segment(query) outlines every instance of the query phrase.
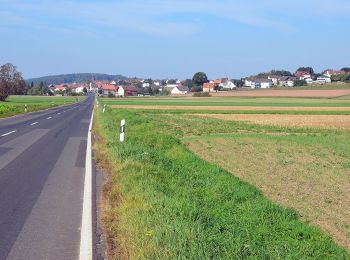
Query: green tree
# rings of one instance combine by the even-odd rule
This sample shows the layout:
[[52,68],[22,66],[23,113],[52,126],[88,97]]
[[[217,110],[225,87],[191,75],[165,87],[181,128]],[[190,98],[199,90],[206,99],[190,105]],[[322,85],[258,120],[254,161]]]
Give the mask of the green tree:
[[16,67],[10,63],[9,63],[2,65],[0,68],[0,101],[4,101],[8,96],[9,95],[16,95],[23,94],[25,90],[25,81],[24,81],[20,72],[18,72]]
[[294,86],[306,86],[307,84],[305,80],[298,80],[294,81]]
[[303,71],[308,73],[312,75],[314,74],[314,71],[312,67],[301,67],[297,69],[297,73],[299,71]]
[[350,73],[350,68],[349,67],[345,67],[340,70],[343,71],[347,73]]
[[169,79],[167,83],[170,84],[176,84],[176,80],[174,79],[170,79],[170,81]]
[[193,82],[192,79],[186,79],[183,84],[185,85],[183,86],[187,86],[190,90],[193,86]]
[[198,72],[196,73],[195,73],[192,79],[193,82],[195,86],[202,86],[203,84],[208,82],[208,80],[207,75],[203,72]]

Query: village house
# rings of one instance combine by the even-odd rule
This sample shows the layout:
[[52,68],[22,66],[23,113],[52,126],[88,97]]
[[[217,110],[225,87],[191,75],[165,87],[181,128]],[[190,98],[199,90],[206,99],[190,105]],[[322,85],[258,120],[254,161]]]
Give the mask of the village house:
[[320,84],[324,84],[331,83],[331,78],[327,76],[320,76],[316,79],[315,83]]
[[228,90],[236,89],[237,86],[231,81],[227,79],[227,80],[224,81],[219,84],[219,88],[220,87],[227,90],[230,89]]
[[254,89],[255,88],[264,88],[262,89],[270,88],[272,87],[273,83],[271,79],[255,78],[247,78],[249,79],[245,79],[245,86],[250,87]]
[[294,86],[294,82],[298,79],[296,77],[288,76],[281,76],[283,77],[279,77],[277,84],[277,85],[282,86],[288,87],[292,87]]
[[68,86],[68,88],[73,92],[77,94],[81,94],[84,93],[84,88],[87,87],[83,84],[77,84],[75,83]]
[[298,71],[295,73],[295,77],[300,80],[305,80],[312,77],[312,76],[309,72],[303,71]]
[[172,89],[177,87],[181,85],[179,84],[168,84],[164,86],[164,90],[171,92]]
[[117,95],[121,97],[130,96],[138,96],[138,91],[136,87],[132,85],[127,85],[129,86],[119,86],[117,93]]
[[213,92],[215,91],[215,87],[219,86],[215,83],[210,83],[210,82],[208,83],[204,83],[203,86],[203,92]]
[[322,74],[327,77],[331,78],[331,76],[336,75],[340,75],[345,74],[345,72],[341,70],[338,70],[329,69],[325,70]]
[[154,81],[153,83],[155,86],[160,87],[161,85],[162,84],[158,81]]
[[189,92],[189,88],[186,86],[178,85],[178,86],[173,88],[170,93],[173,95],[180,95],[178,94],[182,95],[187,94]]
[[116,96],[118,88],[114,85],[106,83],[100,83],[99,89],[102,91],[102,95],[107,96],[111,94],[112,95]]
[[67,89],[68,85],[66,84],[58,84],[60,85],[55,85],[54,87],[54,91],[57,92],[63,92]]
[[273,75],[269,75],[271,76],[268,76],[268,80],[269,79],[272,81],[273,85],[278,85],[280,80],[282,76]]
[[187,94],[189,92],[189,88],[180,84],[167,84],[167,85],[163,87],[163,91],[169,92],[168,93],[173,95],[177,95],[182,94],[180,95]]
[[145,82],[141,84],[143,85],[142,86],[143,88],[150,87],[150,83],[146,82]]
[[302,80],[306,80],[304,81],[308,84],[313,84],[314,82],[312,78],[310,77],[312,76],[308,77],[307,77]]

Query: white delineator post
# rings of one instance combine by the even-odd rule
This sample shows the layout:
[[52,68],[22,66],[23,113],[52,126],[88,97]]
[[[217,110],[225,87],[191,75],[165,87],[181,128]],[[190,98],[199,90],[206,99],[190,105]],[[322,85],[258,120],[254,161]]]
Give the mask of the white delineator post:
[[24,110],[26,114],[27,112],[27,104],[25,104],[25,109]]
[[125,119],[121,120],[120,129],[120,142],[124,142],[124,138],[125,126],[125,120],[123,120]]
[[104,103],[103,112],[104,114],[105,112],[106,105]]

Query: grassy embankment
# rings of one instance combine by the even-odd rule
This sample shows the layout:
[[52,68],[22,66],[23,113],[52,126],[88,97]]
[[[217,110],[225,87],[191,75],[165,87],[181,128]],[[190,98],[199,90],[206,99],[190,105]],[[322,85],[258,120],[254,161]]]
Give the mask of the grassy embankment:
[[[297,211],[279,206],[265,197],[258,189],[234,176],[230,173],[231,169],[222,164],[226,170],[217,165],[221,162],[213,159],[212,163],[202,160],[207,158],[193,148],[191,140],[202,137],[208,141],[212,135],[228,135],[244,147],[245,143],[250,147],[256,145],[243,139],[252,134],[258,141],[263,134],[276,141],[288,132],[285,142],[292,142],[302,135],[307,142],[298,144],[302,146],[308,144],[318,145],[323,136],[331,134],[338,135],[338,131],[322,130],[306,129],[270,126],[260,126],[246,123],[194,117],[186,114],[162,113],[155,111],[144,111],[108,108],[105,114],[98,110],[94,130],[101,136],[95,146],[98,160],[110,173],[109,180],[105,190],[105,213],[104,222],[109,240],[109,252],[115,258],[167,259],[180,258],[200,259],[283,258],[299,259],[312,258],[332,258],[336,259],[349,258],[349,254],[324,233],[317,228],[301,221]],[[221,152],[233,165],[239,161],[249,162],[253,165],[260,161],[265,163],[264,175],[273,174],[277,168],[269,170],[270,160],[281,160],[286,169],[290,163],[285,157],[255,157],[263,151],[252,149],[235,160],[230,153],[225,153],[225,148],[214,147],[220,151],[212,157],[218,158]],[[118,124],[123,117],[127,122],[126,142],[121,145],[118,141]],[[248,174],[252,176],[259,174],[259,167],[250,168]],[[279,147],[288,155],[288,147],[281,143]],[[240,173],[244,172],[244,164],[236,171]],[[203,147],[209,150],[204,154],[211,154],[210,145]],[[345,170],[350,165],[343,157]],[[203,159],[191,152],[188,147],[197,152]],[[339,144],[340,152],[345,152],[344,147]],[[322,164],[309,166],[323,168]],[[295,155],[299,149],[290,151]],[[237,173],[238,177],[248,180]],[[258,147],[265,147],[258,142]],[[257,183],[251,182],[260,188]]]
[[32,112],[45,109],[63,105],[68,104],[74,103],[81,100],[86,97],[61,97],[53,96],[55,97],[39,96],[11,96],[4,102],[0,102],[0,118],[7,117],[15,115],[24,113],[24,107],[26,103],[27,105],[28,112]]

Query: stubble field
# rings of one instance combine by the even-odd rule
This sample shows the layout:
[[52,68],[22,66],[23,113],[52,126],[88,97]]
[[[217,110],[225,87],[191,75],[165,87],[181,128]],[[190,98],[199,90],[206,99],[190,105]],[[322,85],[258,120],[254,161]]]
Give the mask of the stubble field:
[[[174,258],[242,258],[246,257],[265,258],[347,258],[350,247],[350,199],[349,195],[350,179],[350,117],[347,113],[350,103],[347,98],[234,98],[222,98],[188,99],[184,98],[104,99],[99,101],[107,105],[106,114],[97,109],[97,131],[105,148],[97,143],[99,158],[110,173],[108,187],[105,192],[105,217],[104,222],[109,238],[109,252],[114,257],[127,256],[133,258],[155,258],[159,257]],[[119,120],[124,118],[127,122],[126,143],[122,144],[115,140]]]

